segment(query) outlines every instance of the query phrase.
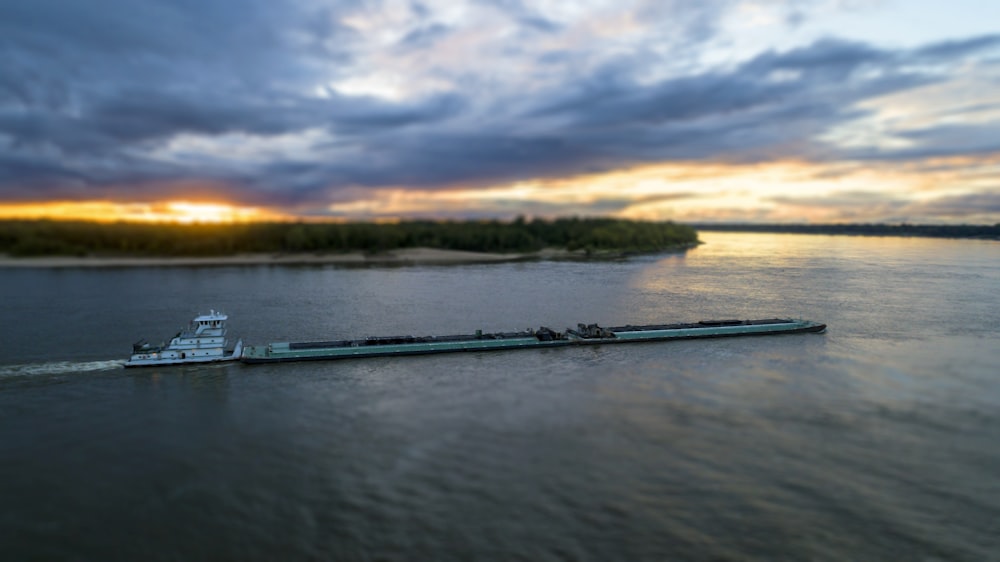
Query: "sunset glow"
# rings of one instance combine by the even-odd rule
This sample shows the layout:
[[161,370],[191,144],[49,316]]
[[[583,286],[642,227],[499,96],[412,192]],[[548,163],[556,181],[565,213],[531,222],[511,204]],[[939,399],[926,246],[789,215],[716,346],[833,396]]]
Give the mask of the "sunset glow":
[[988,223],[995,219],[995,209],[977,204],[977,193],[990,191],[994,175],[1000,172],[1000,153],[977,158],[963,156],[940,158],[908,166],[819,165],[803,161],[785,161],[756,164],[690,163],[659,164],[561,179],[542,179],[502,185],[430,190],[400,187],[360,190],[345,201],[332,203],[320,210],[293,208],[269,208],[221,202],[164,201],[139,203],[99,201],[0,204],[0,219],[41,219],[209,224],[296,220],[321,221],[487,218],[582,216],[608,216],[645,220],[674,220],[696,222],[873,222],[901,222]]
[[115,222],[119,221],[136,222],[194,224],[224,224],[287,219],[281,215],[258,208],[236,206],[223,203],[200,203],[181,201],[170,201],[162,203],[120,203],[105,201],[77,202],[58,201],[52,202],[21,204],[0,204],[0,219],[35,219],[80,220],[99,222]]
[[[891,222],[988,222],[995,217],[988,208],[980,210],[973,204],[956,204],[976,194],[980,179],[965,172],[970,162],[941,159],[926,167],[819,166],[806,162],[777,162],[754,165],[735,165],[699,163],[650,165],[627,170],[556,180],[537,180],[501,186],[449,190],[375,189],[350,201],[328,206],[327,213],[333,217],[366,219],[438,217],[512,217],[518,214],[540,217],[601,215],[644,220],[676,220],[698,222],[736,222],[751,219],[756,222],[860,222],[876,220]],[[976,162],[977,170],[997,167],[998,156]]]

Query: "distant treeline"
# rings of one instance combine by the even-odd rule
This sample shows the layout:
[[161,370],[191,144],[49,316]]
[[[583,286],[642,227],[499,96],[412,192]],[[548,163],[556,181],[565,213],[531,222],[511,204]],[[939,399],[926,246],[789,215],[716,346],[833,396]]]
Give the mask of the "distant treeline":
[[0,221],[0,253],[18,257],[56,255],[72,256],[218,256],[245,253],[331,253],[357,251],[375,253],[405,248],[422,247],[484,252],[513,253],[534,252],[548,247],[587,252],[647,252],[668,249],[697,243],[697,232],[689,226],[666,222],[645,222],[598,218],[573,218],[527,221],[520,218],[512,222],[486,221],[443,222],[413,221],[388,224],[360,223],[256,223],[217,225],[205,224],[182,225],[176,224],[112,223],[37,220],[33,221]]
[[902,224],[895,225],[887,224],[758,224],[736,223],[700,223],[691,225],[700,230],[711,231],[820,234],[886,236],[910,236],[956,238],[973,238],[1000,239],[1000,224],[992,225],[928,225]]

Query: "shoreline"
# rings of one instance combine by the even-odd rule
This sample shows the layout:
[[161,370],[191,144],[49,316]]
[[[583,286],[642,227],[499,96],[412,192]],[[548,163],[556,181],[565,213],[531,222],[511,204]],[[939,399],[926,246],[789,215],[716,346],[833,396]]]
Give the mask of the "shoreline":
[[253,253],[217,256],[152,256],[148,257],[130,256],[47,256],[14,257],[0,253],[0,269],[127,268],[150,267],[211,267],[244,266],[323,265],[456,265],[542,260],[567,260],[600,261],[626,258],[634,255],[685,252],[698,246],[703,242],[689,243],[649,252],[638,252],[603,250],[588,254],[583,250],[570,250],[558,248],[546,248],[536,252],[518,253],[493,253],[423,247],[398,249],[379,253],[368,253],[361,251],[342,253]]
[[487,253],[429,248],[407,248],[369,255],[361,251],[335,254],[298,253],[284,254],[241,254],[225,256],[195,257],[136,257],[68,256],[12,257],[0,254],[0,268],[101,268],[158,267],[201,267],[279,265],[363,265],[367,264],[388,265],[414,265],[498,263],[537,259],[563,259],[584,257],[583,252],[570,252],[566,250],[548,249],[537,252],[509,254]]

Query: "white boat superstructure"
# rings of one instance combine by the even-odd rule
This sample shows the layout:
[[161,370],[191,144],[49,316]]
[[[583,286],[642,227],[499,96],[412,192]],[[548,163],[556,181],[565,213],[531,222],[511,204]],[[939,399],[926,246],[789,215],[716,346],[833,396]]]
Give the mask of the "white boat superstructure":
[[226,327],[225,323],[228,318],[226,314],[213,310],[208,314],[200,315],[194,318],[189,326],[176,334],[167,345],[152,346],[143,339],[133,345],[133,351],[129,360],[125,363],[125,367],[201,363],[238,360],[242,353],[242,340],[238,340],[232,351],[227,351]]

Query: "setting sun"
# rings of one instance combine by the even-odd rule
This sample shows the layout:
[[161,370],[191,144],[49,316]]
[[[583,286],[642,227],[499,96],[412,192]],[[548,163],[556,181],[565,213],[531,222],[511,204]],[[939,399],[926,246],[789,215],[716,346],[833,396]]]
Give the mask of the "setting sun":
[[101,222],[114,222],[118,221],[193,224],[225,224],[284,219],[282,215],[257,207],[244,207],[218,202],[171,201],[152,203],[123,203],[107,201],[91,201],[81,202],[58,201],[50,202],[25,204],[0,204],[0,219],[32,219],[83,220]]
[[184,223],[228,223],[253,221],[262,219],[265,213],[257,208],[238,207],[222,203],[196,203],[179,201],[181,202],[169,202],[165,204],[166,211],[165,216],[166,220]]

